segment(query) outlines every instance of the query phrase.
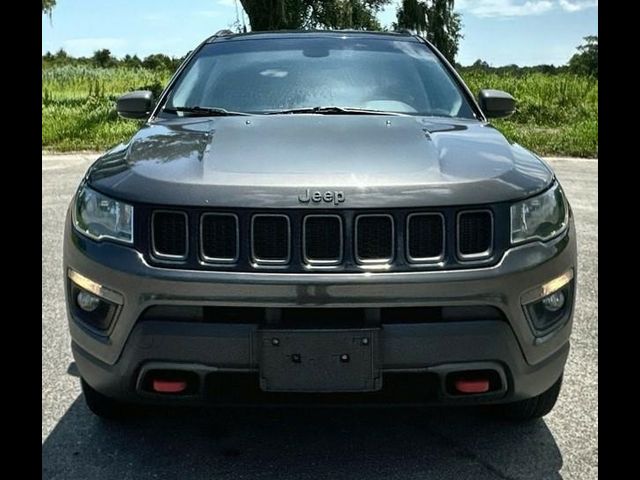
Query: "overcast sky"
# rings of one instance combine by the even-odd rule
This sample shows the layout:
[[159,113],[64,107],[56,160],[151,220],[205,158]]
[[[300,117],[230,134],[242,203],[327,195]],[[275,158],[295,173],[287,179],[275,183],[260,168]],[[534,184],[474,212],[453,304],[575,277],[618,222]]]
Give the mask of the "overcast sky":
[[[58,0],[51,21],[44,14],[42,19],[43,53],[63,48],[73,56],[90,56],[96,49],[107,48],[116,56],[120,57],[128,53],[143,57],[152,53],[164,53],[171,56],[182,56],[208,36],[221,29],[228,28],[237,18],[236,0],[91,0]],[[584,36],[597,34],[597,0],[455,0],[455,7],[462,17],[464,38],[461,42],[457,61],[465,66],[480,58],[495,66],[510,64],[526,65],[547,64],[561,65],[567,62]],[[394,21],[396,9],[401,0],[396,0],[379,15],[382,25],[389,25]],[[243,12],[238,2],[239,16]]]

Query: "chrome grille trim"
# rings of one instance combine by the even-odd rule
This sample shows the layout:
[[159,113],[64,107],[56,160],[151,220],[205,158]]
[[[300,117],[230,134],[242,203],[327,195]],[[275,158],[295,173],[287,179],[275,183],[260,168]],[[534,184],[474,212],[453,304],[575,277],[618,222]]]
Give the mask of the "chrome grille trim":
[[[289,264],[291,257],[291,222],[288,216],[283,214],[254,214],[251,218],[250,240],[251,246],[251,257],[252,263],[258,266],[262,265],[267,266],[276,266],[281,265],[283,266]],[[287,254],[285,258],[281,259],[261,259],[255,255],[255,220],[258,218],[285,218],[287,225]]]
[[[180,262],[186,260],[189,255],[189,219],[187,213],[183,211],[161,209],[152,211],[151,220],[151,243],[152,255],[158,260],[162,262]],[[185,219],[185,251],[184,255],[161,254],[156,248],[155,233],[155,218],[157,213],[167,213],[175,215],[182,215]]]
[[[344,230],[342,218],[340,215],[326,214],[312,214],[304,216],[302,224],[302,249],[303,261],[310,266],[333,266],[342,264],[344,257]],[[308,218],[334,218],[338,219],[339,225],[339,254],[338,258],[334,260],[330,259],[325,260],[311,259],[307,256],[306,246],[307,248],[306,235],[306,226]]]
[[[395,256],[395,238],[396,234],[395,229],[395,224],[393,216],[389,214],[362,214],[356,216],[355,220],[353,238],[354,236],[354,256],[357,263],[368,266],[377,266],[391,264]],[[376,259],[362,259],[358,252],[358,240],[359,230],[358,225],[360,220],[364,218],[370,218],[373,217],[385,217],[390,220],[391,230],[391,248],[390,246],[391,255],[388,257]]]
[[[200,216],[199,227],[199,238],[200,244],[199,248],[202,261],[208,264],[232,264],[238,262],[240,253],[240,235],[239,220],[237,214],[229,213],[205,212]],[[235,248],[235,256],[232,258],[227,258],[209,257],[204,254],[204,236],[203,234],[204,230],[203,226],[205,218],[209,216],[233,217],[235,224],[235,231],[236,235]]]
[[[509,236],[509,203],[495,205],[443,206],[393,210],[367,209],[341,209],[337,210],[300,208],[290,210],[256,209],[230,209],[212,206],[187,207],[183,208],[160,205],[136,205],[138,221],[134,246],[150,264],[160,268],[202,271],[222,271],[257,272],[269,270],[289,273],[336,272],[353,273],[375,271],[427,271],[478,268],[497,263],[511,246]],[[436,217],[415,217],[430,214],[444,217],[444,252],[441,260],[414,258],[441,253],[438,234],[441,226]],[[233,263],[230,258],[216,259],[203,259],[203,253],[215,257],[238,255]],[[187,256],[163,256],[162,251],[184,254],[186,240]],[[472,249],[485,248],[491,239],[491,248],[482,253]],[[312,220],[314,215],[339,217]],[[209,214],[230,215],[219,220]],[[341,232],[341,247],[335,237]],[[164,213],[182,216],[165,218]],[[232,215],[238,219],[234,230]],[[260,216],[281,217],[263,220]],[[152,223],[155,223],[155,231],[152,239]],[[468,211],[472,217],[462,217]],[[235,240],[237,250],[232,249]],[[339,252],[342,258],[335,260]]]
[[[446,252],[447,232],[445,218],[443,214],[439,212],[418,212],[408,214],[406,218],[406,242],[405,244],[407,260],[411,263],[421,264],[422,263],[430,263],[428,264],[438,263],[444,260]],[[440,255],[432,257],[415,257],[411,256],[410,245],[410,227],[411,219],[420,216],[433,216],[440,217],[442,226],[442,246]]]
[[[495,238],[495,224],[493,212],[489,209],[472,209],[470,210],[465,210],[459,211],[456,215],[456,254],[459,260],[464,261],[468,261],[470,262],[483,260],[492,257]],[[470,254],[463,254],[460,250],[460,219],[461,215],[473,213],[477,213],[478,212],[488,213],[490,220],[490,233],[491,235],[488,249],[484,251]]]

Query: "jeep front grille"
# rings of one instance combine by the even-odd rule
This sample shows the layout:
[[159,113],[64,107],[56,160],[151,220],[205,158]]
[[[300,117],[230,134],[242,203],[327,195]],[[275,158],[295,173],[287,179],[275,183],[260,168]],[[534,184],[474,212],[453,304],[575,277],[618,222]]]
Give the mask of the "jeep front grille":
[[201,254],[204,261],[215,263],[220,262],[224,263],[235,262],[238,258],[239,251],[238,244],[238,220],[236,215],[230,214],[206,213],[201,216],[200,232],[201,238]]
[[416,209],[390,209],[386,211],[358,209],[291,209],[278,211],[243,209],[213,209],[202,207],[171,209],[164,207],[135,206],[137,220],[135,246],[150,263],[165,268],[180,268],[194,270],[246,271],[270,270],[293,273],[313,271],[332,272],[360,272],[368,270],[402,271],[443,270],[479,267],[495,264],[509,246],[509,205],[505,203],[482,208],[446,207],[421,211]]
[[258,214],[253,216],[252,220],[251,235],[251,243],[252,255],[254,262],[266,264],[285,264],[289,262],[290,252],[290,235],[289,218],[285,215]]
[[392,260],[394,253],[394,230],[393,217],[385,214],[377,214],[375,215],[359,215],[356,219],[356,238],[355,242],[356,246],[356,258],[359,263],[387,263]]
[[441,261],[445,252],[445,240],[444,217],[441,213],[417,213],[408,215],[407,228],[407,255],[409,260],[413,262]]
[[343,242],[342,221],[340,216],[336,215],[307,215],[303,221],[303,252],[304,260],[310,264],[323,264],[328,265],[341,263],[343,253]]
[[159,258],[167,260],[179,260],[187,258],[188,250],[187,214],[185,212],[165,211],[158,210],[154,212],[152,216],[152,250],[154,255]]
[[492,214],[489,210],[464,211],[458,214],[458,254],[461,259],[473,259],[491,256],[493,237],[493,219]]

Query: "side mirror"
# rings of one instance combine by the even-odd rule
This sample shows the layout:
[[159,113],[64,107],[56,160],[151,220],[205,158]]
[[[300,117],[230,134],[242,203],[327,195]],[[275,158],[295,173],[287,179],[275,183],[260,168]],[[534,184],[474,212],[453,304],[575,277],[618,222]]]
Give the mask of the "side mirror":
[[142,90],[127,93],[119,97],[116,102],[116,108],[117,112],[122,118],[131,119],[144,119],[150,114],[153,104],[153,95],[152,91]]
[[515,99],[509,94],[503,91],[488,89],[482,89],[478,95],[480,106],[487,118],[496,118],[509,116],[515,112]]

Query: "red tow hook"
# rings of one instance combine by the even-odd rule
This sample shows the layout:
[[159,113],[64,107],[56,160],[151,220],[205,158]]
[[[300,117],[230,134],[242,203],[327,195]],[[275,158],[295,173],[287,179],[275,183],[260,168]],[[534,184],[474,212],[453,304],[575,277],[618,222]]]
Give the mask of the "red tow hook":
[[159,393],[179,393],[184,391],[187,387],[187,382],[183,380],[166,380],[154,379],[152,385],[153,391]]
[[454,384],[455,388],[459,393],[468,394],[480,393],[484,393],[489,391],[490,385],[489,380],[485,379],[466,379],[463,378],[455,380]]

